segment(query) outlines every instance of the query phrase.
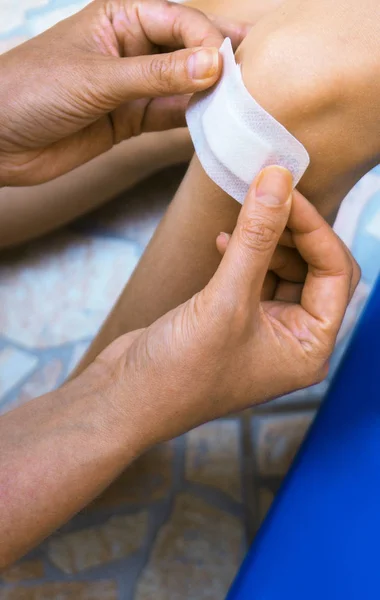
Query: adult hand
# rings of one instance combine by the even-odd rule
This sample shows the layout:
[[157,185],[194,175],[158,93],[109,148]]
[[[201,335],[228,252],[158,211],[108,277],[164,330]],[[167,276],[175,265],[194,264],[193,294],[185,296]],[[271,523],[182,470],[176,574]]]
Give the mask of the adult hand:
[[[294,284],[300,284],[298,291],[304,283],[308,269],[308,265],[296,249],[290,229],[286,228],[280,238],[279,243],[273,253],[263,285],[261,293],[261,300],[272,300],[276,296],[278,298],[281,292],[288,289],[292,290],[293,294],[297,294],[297,288]],[[216,245],[219,252],[223,257],[231,240],[231,233],[221,232],[216,241]]]
[[[298,192],[293,193],[290,173],[279,167],[267,167],[258,177],[252,186],[240,214],[237,225],[216,274],[201,292],[145,329],[123,336],[110,345],[84,373],[96,380],[100,373],[112,382],[110,397],[111,404],[121,405],[119,399],[128,393],[134,402],[127,407],[128,417],[140,433],[141,443],[148,445],[179,434],[200,423],[321,381],[327,375],[328,363],[346,307],[359,280],[359,268],[345,246],[312,205]],[[266,274],[274,258],[275,249],[287,225],[296,249],[308,266],[302,284],[280,277],[271,301],[260,300]]]
[[[318,381],[325,376],[329,357],[347,304],[359,277],[359,270],[343,244],[315,209],[297,192],[291,194],[291,174],[277,167],[269,167],[257,178],[251,188],[230,241],[215,276],[201,292],[145,329],[127,334],[114,342],[81,374],[63,386],[8,413],[0,418],[0,488],[8,491],[0,496],[0,539],[5,540],[0,549],[0,569],[30,549],[94,498],[131,462],[152,444],[179,434],[200,423]],[[280,280],[272,301],[260,301],[264,279],[287,221],[294,244],[309,268],[302,286]],[[25,511],[25,498],[32,498]]]
[[217,19],[210,20],[198,10],[161,0],[96,0],[80,12],[37,37],[0,57],[0,185],[29,185],[43,182],[70,170],[107,150],[120,141],[145,131],[162,130],[185,125],[184,112],[187,101],[186,94],[207,88],[216,81],[221,71],[218,49],[225,35],[231,36],[237,46],[248,31],[248,26]]
[[326,216],[337,209],[342,199],[359,178],[380,161],[380,80],[379,76],[380,64],[379,42],[380,36],[380,3],[375,0],[337,0],[333,2],[329,0],[285,0],[279,8],[270,12],[256,24],[237,51],[237,60],[241,63],[243,80],[254,98],[303,143],[309,152],[311,159],[310,167],[301,181],[299,189]]

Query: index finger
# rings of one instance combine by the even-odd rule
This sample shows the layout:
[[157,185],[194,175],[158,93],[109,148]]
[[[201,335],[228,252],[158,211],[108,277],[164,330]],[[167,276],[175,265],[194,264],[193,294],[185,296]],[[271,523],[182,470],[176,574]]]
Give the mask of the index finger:
[[300,303],[303,309],[319,321],[329,332],[338,333],[350,296],[350,291],[353,272],[353,263],[343,243],[328,224],[318,212],[299,192],[295,191],[293,195],[293,202],[288,224],[296,247],[302,257],[308,265],[308,272],[303,289]]
[[145,34],[151,42],[159,46],[166,46],[170,48],[188,48],[200,46],[219,48],[223,41],[224,37],[220,30],[199,10],[179,4],[168,2],[165,0],[141,0],[136,3],[136,7],[141,25]]
[[238,49],[237,48],[252,28],[252,24],[239,21],[234,21],[228,18],[219,15],[215,15],[210,13],[206,13],[208,18],[218,29],[224,36],[230,38],[234,50]]

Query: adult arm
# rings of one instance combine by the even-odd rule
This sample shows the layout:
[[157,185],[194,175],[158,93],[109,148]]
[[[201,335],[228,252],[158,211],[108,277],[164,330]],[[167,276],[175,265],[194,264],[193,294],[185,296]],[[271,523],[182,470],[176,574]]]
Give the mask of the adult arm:
[[[313,207],[299,194],[291,194],[291,175],[283,169],[273,167],[265,170],[252,186],[220,265],[210,282],[187,302],[163,316],[150,326],[118,338],[78,377],[58,390],[32,401],[0,418],[0,566],[6,566],[67,520],[98,494],[139,454],[156,443],[180,434],[201,423],[321,380],[327,374],[327,365],[345,309],[359,278],[359,270],[343,244]],[[270,303],[260,301],[265,276],[275,257],[275,250],[287,222],[298,252],[309,267],[303,286],[280,280]]]

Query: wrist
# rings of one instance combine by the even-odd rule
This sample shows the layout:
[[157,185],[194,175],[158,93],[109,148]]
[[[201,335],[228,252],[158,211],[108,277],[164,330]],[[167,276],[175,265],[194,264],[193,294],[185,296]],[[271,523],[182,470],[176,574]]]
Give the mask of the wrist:
[[86,425],[92,433],[92,438],[96,438],[99,447],[104,458],[108,456],[116,471],[120,471],[127,467],[136,457],[143,453],[146,448],[141,430],[133,416],[133,412],[130,407],[133,406],[133,394],[129,394],[127,385],[121,385],[121,379],[117,373],[117,368],[113,369],[108,368],[99,361],[95,361],[85,371],[65,385],[62,389],[66,398],[69,393],[75,398],[76,411],[85,416]]
[[77,377],[69,383],[78,385],[78,389],[85,389],[100,430],[106,441],[112,436],[115,446],[115,452],[121,451],[123,459],[130,462],[156,442],[152,437],[152,425],[149,419],[145,419],[142,401],[146,409],[151,404],[147,402],[148,386],[145,381],[135,377],[135,373],[128,360],[128,351],[138,332],[131,332],[118,338],[103,350],[99,356]]

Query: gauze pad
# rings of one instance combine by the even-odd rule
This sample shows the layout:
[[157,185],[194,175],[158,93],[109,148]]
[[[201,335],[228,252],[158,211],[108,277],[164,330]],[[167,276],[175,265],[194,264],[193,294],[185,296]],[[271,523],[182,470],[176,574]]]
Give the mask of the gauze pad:
[[278,165],[286,168],[292,173],[294,186],[299,182],[309,163],[309,156],[303,145],[253,99],[243,83],[240,67],[236,64],[230,39],[226,37],[219,51],[223,57],[223,73],[218,83],[209,90],[196,94],[191,98],[186,115],[188,127],[198,158],[209,177],[226,192],[242,204],[252,181],[261,169],[270,165]]

